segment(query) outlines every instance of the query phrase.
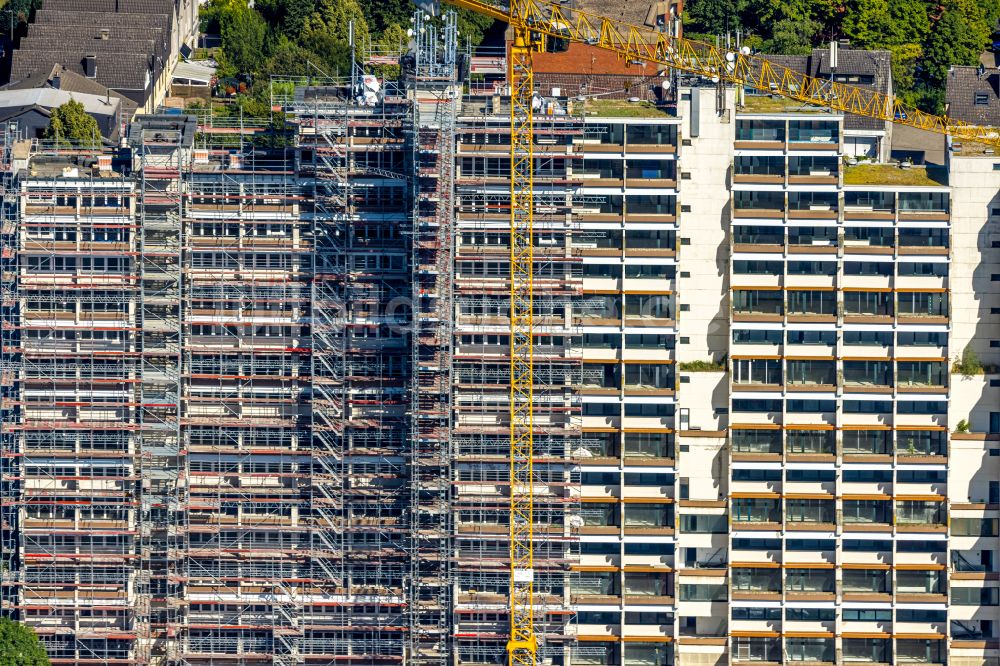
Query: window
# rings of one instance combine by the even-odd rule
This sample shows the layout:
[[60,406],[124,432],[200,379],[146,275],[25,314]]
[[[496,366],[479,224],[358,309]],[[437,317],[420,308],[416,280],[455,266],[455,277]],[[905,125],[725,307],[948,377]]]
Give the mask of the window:
[[624,543],[624,555],[648,555],[665,556],[673,554],[674,547],[672,543]]
[[834,621],[836,616],[836,610],[833,608],[786,608],[786,619],[790,621]]
[[681,530],[685,532],[696,533],[725,534],[728,530],[728,521],[726,515],[684,514],[680,515],[681,523]]
[[896,617],[897,622],[944,622],[946,619],[946,612],[941,610],[907,609],[898,609]]
[[835,549],[836,541],[831,539],[788,539],[786,542],[786,551],[832,551]]
[[680,584],[680,601],[723,601],[727,600],[727,586],[723,584]]
[[864,539],[843,539],[843,551],[854,552],[892,552],[892,541],[888,540]]
[[947,481],[947,473],[942,470],[901,470],[897,472],[897,481],[901,483],[943,483]]
[[733,620],[781,620],[781,608],[745,607],[734,607],[732,611]]
[[794,482],[827,482],[834,481],[836,477],[836,470],[828,469],[788,469],[786,475],[787,481]]
[[844,609],[842,612],[843,620],[847,622],[855,621],[880,622],[887,622],[892,620],[892,611],[889,609],[880,610],[868,609]]
[[843,472],[843,482],[873,483],[891,483],[892,479],[892,472],[890,469],[880,470],[863,469],[861,470],[845,468]]
[[781,539],[757,538],[733,538],[733,550],[781,550]]
[[951,602],[955,605],[980,606],[997,606],[1000,602],[1000,589],[993,587],[951,587]]
[[782,474],[781,469],[742,469],[738,468],[733,470],[731,478],[735,481],[781,481]]
[[998,522],[996,518],[970,518],[956,517],[951,519],[951,533],[955,536],[977,536],[990,537],[997,536]]
[[945,550],[946,542],[942,540],[916,540],[914,541],[901,541],[897,542],[896,547],[897,552],[907,552],[916,553],[920,552],[933,553],[942,552]]
[[974,98],[974,105],[989,105],[989,94],[985,92],[976,92]]
[[773,330],[763,329],[733,329],[733,344],[782,344],[782,331],[777,329]]

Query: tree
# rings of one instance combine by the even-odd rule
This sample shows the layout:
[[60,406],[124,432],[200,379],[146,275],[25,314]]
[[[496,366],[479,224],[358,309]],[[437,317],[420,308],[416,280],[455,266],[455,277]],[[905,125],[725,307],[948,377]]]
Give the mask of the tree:
[[254,7],[266,20],[273,27],[289,38],[295,38],[301,33],[307,19],[316,9],[316,0],[256,0]]
[[942,15],[931,32],[925,50],[924,66],[928,81],[931,85],[940,88],[944,86],[949,68],[953,65],[976,65],[992,29],[987,23],[981,6],[974,0],[944,0]]
[[305,76],[317,73],[314,68],[311,72],[309,62],[319,65],[324,64],[324,58],[282,35],[273,49],[272,54],[266,64],[266,70],[269,74],[293,76]]
[[367,20],[357,0],[317,0],[316,9],[305,22],[303,30],[304,34],[315,33],[321,33],[327,35],[337,42],[341,42],[349,47],[349,24],[353,22],[355,43],[359,45],[368,43],[369,31]]
[[459,34],[459,40],[460,44],[465,44],[467,40],[474,46],[480,45],[483,41],[487,33],[494,25],[497,22],[491,17],[464,9],[459,9],[457,13],[457,26]]
[[698,0],[686,5],[682,17],[686,31],[706,36],[724,35],[727,31],[736,31],[742,27],[742,15],[747,5],[747,0]]
[[71,100],[53,110],[50,117],[50,121],[45,134],[45,138],[55,140],[61,145],[100,145],[102,136],[97,121],[85,111],[84,107],[81,103],[71,99]]
[[266,59],[266,48],[267,24],[259,13],[248,6],[245,0],[230,1],[218,15],[222,49],[226,54],[228,62],[240,73],[259,73]]
[[0,618],[0,666],[50,666],[50,662],[44,648],[35,634],[27,627],[6,618]]

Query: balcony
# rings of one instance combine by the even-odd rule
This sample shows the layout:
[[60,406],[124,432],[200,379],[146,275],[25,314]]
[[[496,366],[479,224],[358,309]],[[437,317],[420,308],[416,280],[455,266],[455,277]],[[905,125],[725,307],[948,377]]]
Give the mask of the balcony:
[[789,321],[800,322],[826,322],[831,323],[836,321],[837,313],[837,293],[832,289],[789,289],[787,291],[787,313]]
[[842,521],[845,531],[889,532],[892,528],[892,502],[887,499],[883,500],[863,499],[843,499]]
[[793,120],[789,122],[788,133],[789,151],[814,151],[819,150],[838,151],[840,140],[838,123],[834,121],[807,121]]
[[789,218],[796,219],[824,219],[837,220],[838,201],[837,194],[832,192],[790,192],[788,196]]
[[889,457],[892,453],[892,431],[888,429],[856,430],[843,430],[842,437],[843,456],[862,458],[869,457]]
[[838,241],[838,232],[836,227],[821,227],[790,227],[788,242],[790,253],[824,254],[836,254]]
[[839,162],[835,156],[828,157],[824,156],[791,156],[788,162],[789,173],[788,180],[790,184],[834,185],[838,184],[838,174]]
[[734,160],[733,182],[738,184],[742,183],[759,184],[784,184],[785,176],[785,161],[783,156],[737,156]]
[[891,393],[892,387],[892,365],[890,361],[876,360],[844,360],[843,365],[843,383],[845,391],[865,393]]
[[[844,216],[845,220],[868,220],[891,221],[895,219],[895,197],[892,192],[874,191],[857,191],[849,190],[844,193],[845,212]],[[844,171],[845,184],[854,184],[849,182],[850,169]]]
[[732,578],[732,599],[737,600],[777,600],[781,598],[781,570],[777,568],[758,568],[734,567],[729,571]]
[[779,530],[782,519],[781,500],[777,498],[751,497],[733,497],[732,502],[732,517],[733,529],[768,529]]
[[733,248],[735,252],[762,252],[781,253],[785,243],[785,237],[783,229],[779,227],[757,227],[737,225],[733,227]]
[[848,323],[890,323],[894,313],[892,292],[888,290],[881,291],[853,290],[849,291],[845,289],[843,295],[844,321]]
[[733,193],[733,202],[734,218],[782,218],[785,210],[785,196],[783,192],[763,191],[756,190],[752,191],[738,190]]
[[[785,122],[777,120],[759,120],[737,119],[735,149],[764,150],[783,150],[785,146],[786,132]],[[752,98],[748,96],[747,100],[748,104]]]
[[912,500],[897,500],[895,518],[897,531],[916,532],[946,532],[947,514],[947,507],[943,501]]
[[892,255],[895,242],[895,237],[893,229],[885,227],[870,227],[848,226],[844,228],[844,251],[848,254],[877,254]]
[[949,374],[947,363],[943,361],[898,361],[896,371],[896,381],[899,392],[931,392],[946,393]]
[[786,362],[787,366],[785,382],[789,391],[833,391],[836,386],[836,362],[832,360],[802,360],[789,358]]
[[782,452],[781,431],[777,429],[732,429],[731,434],[734,460],[779,460]]
[[754,289],[734,289],[732,295],[732,308],[734,321],[782,321],[784,306],[782,292],[776,289],[772,290]]

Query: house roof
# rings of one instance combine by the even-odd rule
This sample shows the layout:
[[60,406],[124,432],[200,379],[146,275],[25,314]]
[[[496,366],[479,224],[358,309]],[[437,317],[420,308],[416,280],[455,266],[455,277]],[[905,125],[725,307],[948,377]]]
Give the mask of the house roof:
[[47,7],[36,11],[34,22],[29,27],[29,34],[34,25],[77,26],[87,26],[112,29],[123,27],[158,29],[169,31],[172,19],[169,15],[157,13],[118,13],[83,10],[68,12]]
[[[891,66],[890,53],[886,51],[873,51],[841,47],[838,51],[838,59],[836,73],[832,71],[830,65],[830,54],[828,49],[816,49],[808,56],[765,55],[768,61],[817,78],[828,79],[832,76],[848,84],[867,89],[873,89],[884,94],[891,93]],[[885,121],[851,114],[845,116],[845,129],[878,131],[885,129]],[[852,81],[852,77],[859,77],[862,81]]]
[[145,90],[149,82],[158,71],[158,65],[151,54],[141,53],[121,53],[107,52],[92,54],[88,49],[55,49],[51,48],[46,50],[20,49],[14,52],[11,70],[11,81],[18,81],[42,73],[51,72],[53,64],[61,64],[70,72],[85,76],[84,57],[88,55],[96,55],[96,80],[99,84],[115,90]]
[[945,98],[947,114],[950,118],[981,126],[1000,127],[1000,69],[994,70],[985,69],[981,71],[976,67],[956,67],[951,68],[947,77]]
[[127,97],[102,85],[95,80],[68,70],[60,64],[55,64],[49,72],[40,71],[30,77],[4,87],[3,90],[25,90],[39,88],[51,88],[73,93],[80,93],[105,97],[111,96],[118,99],[124,112],[131,116],[137,107],[135,102]]
[[86,76],[85,56],[94,55],[96,64],[95,82],[109,89],[125,92],[142,103],[149,91],[149,85],[166,67],[170,50],[170,37],[176,13],[176,0],[45,0],[44,8],[38,10],[26,36],[13,54],[10,79],[18,89],[28,88],[35,81],[47,81],[51,86],[51,71],[56,64],[62,65],[68,73]]
[[46,116],[50,116],[52,110],[70,101],[80,102],[88,114],[105,118],[104,122],[98,122],[103,132],[109,132],[113,135],[117,133],[117,116],[121,107],[120,100],[116,98],[70,92],[48,88],[25,90],[0,90],[0,121],[18,117],[31,110],[35,110]]
[[103,12],[123,14],[168,14],[172,15],[175,11],[175,0],[45,0],[45,8],[66,12],[86,11],[93,12]]

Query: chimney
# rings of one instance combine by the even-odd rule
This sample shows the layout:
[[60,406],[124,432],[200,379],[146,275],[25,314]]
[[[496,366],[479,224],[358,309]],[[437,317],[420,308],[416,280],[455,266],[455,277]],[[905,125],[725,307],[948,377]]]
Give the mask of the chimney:
[[112,165],[112,156],[109,154],[102,154],[97,157],[97,164],[99,172],[110,172]]
[[96,78],[96,72],[97,68],[96,55],[86,55],[84,58],[84,69],[85,75],[89,78]]
[[100,37],[100,40],[106,41],[110,39],[110,29],[106,28],[101,28],[99,33]]

